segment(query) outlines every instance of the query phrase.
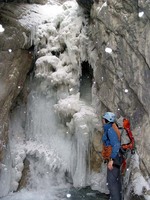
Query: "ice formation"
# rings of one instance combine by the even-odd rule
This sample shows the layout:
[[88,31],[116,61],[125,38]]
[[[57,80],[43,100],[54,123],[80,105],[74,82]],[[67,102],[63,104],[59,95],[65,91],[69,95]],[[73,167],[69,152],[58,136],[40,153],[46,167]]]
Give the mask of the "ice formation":
[[130,173],[132,169],[132,175],[130,175],[132,178],[132,180],[129,184],[128,182],[129,186],[127,189],[127,194],[131,192],[133,190],[134,193],[138,195],[143,195],[146,200],[150,200],[150,195],[149,197],[148,191],[150,191],[150,186],[148,182],[149,177],[147,177],[147,181],[142,175],[140,169],[140,162],[142,162],[137,154],[134,154],[131,159],[130,165],[127,171],[127,173]]
[[[48,188],[67,184],[65,179],[67,173],[70,180],[75,187],[81,187],[89,185],[89,179],[90,175],[88,151],[90,147],[92,135],[95,127],[98,120],[94,109],[80,98],[79,92],[81,72],[81,63],[88,60],[93,68],[96,61],[95,56],[97,56],[94,50],[88,59],[88,54],[91,48],[90,41],[86,33],[87,19],[84,17],[83,12],[75,1],[69,1],[61,5],[54,5],[36,6],[33,10],[38,11],[33,13],[27,12],[19,21],[24,25],[30,27],[33,31],[31,39],[36,46],[37,52],[37,59],[35,65],[35,78],[31,84],[31,90],[27,100],[27,108],[23,105],[16,107],[11,116],[10,121],[10,146],[11,158],[9,163],[7,164],[12,172],[9,176],[7,187],[7,191],[2,191],[2,196],[7,194],[10,191],[16,191],[19,185],[23,170],[25,158],[29,161],[29,165],[30,171],[28,183],[25,188],[40,189],[42,190]],[[35,22],[37,25],[35,28]],[[41,18],[42,13],[43,17]]]

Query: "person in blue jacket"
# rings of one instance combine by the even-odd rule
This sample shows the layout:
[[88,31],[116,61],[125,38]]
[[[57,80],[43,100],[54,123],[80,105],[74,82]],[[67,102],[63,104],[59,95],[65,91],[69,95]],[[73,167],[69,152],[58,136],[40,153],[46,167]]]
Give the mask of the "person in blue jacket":
[[103,115],[102,119],[104,132],[102,139],[103,143],[106,148],[106,150],[110,152],[106,152],[108,155],[109,153],[109,158],[107,161],[107,181],[108,187],[110,194],[110,199],[113,200],[121,200],[121,177],[120,171],[121,159],[119,154],[119,150],[121,146],[119,138],[116,132],[113,127],[113,125],[115,121],[115,114],[111,112],[107,112]]

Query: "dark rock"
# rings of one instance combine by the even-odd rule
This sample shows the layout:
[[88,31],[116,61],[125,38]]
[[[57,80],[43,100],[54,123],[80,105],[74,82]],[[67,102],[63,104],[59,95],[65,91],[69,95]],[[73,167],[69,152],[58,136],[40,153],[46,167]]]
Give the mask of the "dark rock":
[[90,10],[94,2],[93,0],[76,0],[78,4],[82,7],[87,11],[91,11]]
[[26,187],[28,181],[30,169],[29,167],[30,163],[28,159],[26,158],[25,157],[24,164],[24,168],[22,172],[22,176],[19,182],[19,185],[17,191],[21,190],[22,188]]

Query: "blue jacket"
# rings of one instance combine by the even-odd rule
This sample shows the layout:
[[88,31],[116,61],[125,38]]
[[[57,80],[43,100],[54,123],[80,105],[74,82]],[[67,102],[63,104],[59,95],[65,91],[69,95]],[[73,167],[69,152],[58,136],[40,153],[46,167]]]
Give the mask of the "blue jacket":
[[112,127],[112,124],[110,123],[106,123],[108,124],[104,124],[103,129],[104,129],[104,133],[102,139],[102,140],[106,147],[107,146],[111,146],[112,148],[111,157],[112,159],[116,158],[117,155],[119,151],[121,145],[117,134]]

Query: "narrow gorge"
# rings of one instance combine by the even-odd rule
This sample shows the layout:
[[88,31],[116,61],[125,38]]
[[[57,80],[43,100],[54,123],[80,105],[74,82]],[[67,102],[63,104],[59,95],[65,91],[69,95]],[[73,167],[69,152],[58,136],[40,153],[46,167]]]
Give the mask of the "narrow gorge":
[[0,135],[0,199],[5,200],[64,200],[69,198],[73,200],[108,199],[108,192],[106,180],[106,167],[101,157],[102,145],[102,126],[101,117],[105,111],[113,111],[117,116],[119,122],[124,116],[130,120],[136,144],[136,152],[132,157],[124,178],[125,200],[150,199],[150,160],[149,156],[150,148],[150,59],[150,0],[138,0],[134,1],[126,0],[73,0],[69,1],[61,0],[12,1],[0,2]]

